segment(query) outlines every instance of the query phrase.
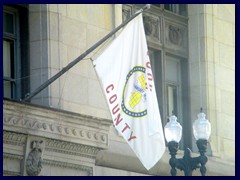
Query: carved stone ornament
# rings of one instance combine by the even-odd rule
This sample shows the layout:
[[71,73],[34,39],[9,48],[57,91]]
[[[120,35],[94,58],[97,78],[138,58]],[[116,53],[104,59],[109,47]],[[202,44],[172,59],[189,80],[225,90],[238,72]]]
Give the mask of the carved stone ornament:
[[[52,124],[52,122],[41,121],[41,119],[30,119],[24,118],[14,117],[10,115],[4,115],[4,124],[7,125],[11,125],[11,128],[15,126],[23,128],[31,129],[40,131],[45,132],[49,132],[57,134],[60,134],[69,137],[73,137],[78,138],[85,139],[98,142],[98,144],[104,146],[102,147],[107,146],[108,141],[107,140],[107,134],[105,133],[100,133],[95,131],[91,131],[86,129],[81,129],[77,128],[67,125],[58,124],[56,123]],[[16,119],[17,121],[19,118],[18,124],[15,123]],[[98,138],[98,136],[100,137],[102,138]]]
[[29,176],[36,176],[41,172],[42,166],[42,146],[43,142],[42,140],[40,141],[32,141],[31,145],[31,149],[32,149],[28,156],[26,160],[26,171]]
[[[4,109],[3,118],[4,130],[13,132],[15,131],[26,132],[30,135],[35,136],[40,136],[45,138],[49,138],[58,139],[62,140],[62,137],[66,141],[77,143],[83,143],[83,144],[100,148],[107,148],[109,143],[108,138],[108,134],[109,126],[113,123],[108,120],[85,115],[71,113],[61,112],[50,109],[44,109],[33,106],[20,103],[16,103],[11,101],[4,100]],[[18,144],[18,141],[14,142]],[[44,143],[45,146],[45,140]]]
[[174,44],[177,45],[181,45],[182,41],[182,35],[180,29],[171,25],[169,27],[169,41]]
[[160,39],[159,34],[160,31],[159,26],[159,19],[158,19],[155,17],[147,16],[143,16],[144,27],[145,33],[146,35],[155,40],[159,40]]
[[125,9],[122,9],[122,13],[123,21],[127,20],[131,15],[131,9],[129,8]]

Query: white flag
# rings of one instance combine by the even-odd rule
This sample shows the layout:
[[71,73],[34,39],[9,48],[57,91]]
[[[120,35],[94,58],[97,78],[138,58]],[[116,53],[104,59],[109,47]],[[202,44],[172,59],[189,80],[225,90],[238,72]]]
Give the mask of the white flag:
[[124,138],[133,150],[144,166],[148,170],[156,164],[162,156],[165,150],[165,142],[163,134],[162,126],[155,89],[146,40],[143,24],[142,13],[129,23],[121,33],[111,44],[94,62],[95,68],[101,82],[110,110],[114,125],[117,130]]

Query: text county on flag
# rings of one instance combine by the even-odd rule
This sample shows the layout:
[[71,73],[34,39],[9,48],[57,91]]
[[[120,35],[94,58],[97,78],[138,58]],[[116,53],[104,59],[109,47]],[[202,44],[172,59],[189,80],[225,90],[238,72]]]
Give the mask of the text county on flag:
[[162,156],[165,150],[165,144],[160,116],[151,67],[143,24],[142,13],[129,23],[121,33],[105,50],[94,62],[95,68],[101,82],[110,110],[114,126],[127,142],[144,166],[148,170],[158,162]]

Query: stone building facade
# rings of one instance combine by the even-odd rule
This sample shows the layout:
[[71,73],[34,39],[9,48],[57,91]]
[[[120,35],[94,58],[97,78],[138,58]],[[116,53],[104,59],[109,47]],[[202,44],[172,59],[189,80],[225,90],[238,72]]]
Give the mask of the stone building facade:
[[[29,102],[23,102],[22,99],[80,55],[137,10],[144,5],[99,4],[30,4],[28,5],[4,5],[4,26],[3,49],[4,64],[3,135],[3,175],[40,175],[38,176],[65,175],[79,176],[106,175],[153,175],[166,176],[170,175],[170,167],[168,163],[170,156],[167,149],[161,160],[151,169],[147,171],[136,157],[126,143],[113,127],[109,111],[98,79],[92,64],[91,60],[97,57],[119,32],[36,96]],[[162,122],[164,126],[169,116],[173,113],[177,116],[183,127],[183,136],[181,141],[179,155],[183,154],[182,150],[189,146],[194,151],[193,156],[197,156],[198,151],[192,133],[192,122],[196,119],[201,107],[212,125],[212,131],[207,152],[208,156],[207,175],[235,175],[235,5],[215,4],[154,4],[149,11],[144,12],[143,17],[146,36],[151,58]],[[200,175],[196,170],[193,175]],[[182,176],[182,171],[177,173]]]

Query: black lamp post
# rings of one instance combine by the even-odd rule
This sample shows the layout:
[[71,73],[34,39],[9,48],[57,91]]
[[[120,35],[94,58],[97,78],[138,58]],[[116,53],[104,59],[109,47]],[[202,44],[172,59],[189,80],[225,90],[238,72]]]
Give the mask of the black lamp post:
[[193,128],[193,133],[196,140],[196,143],[200,153],[200,157],[191,157],[191,151],[188,147],[184,152],[184,154],[183,158],[176,158],[177,150],[178,152],[179,141],[181,140],[182,132],[182,127],[177,121],[177,117],[173,115],[168,119],[170,120],[166,125],[164,128],[165,136],[166,139],[168,143],[168,147],[171,157],[169,161],[170,167],[171,165],[171,170],[170,172],[172,176],[176,176],[177,172],[177,169],[184,171],[184,175],[187,176],[192,176],[192,171],[198,168],[200,168],[201,176],[205,176],[206,172],[206,168],[205,165],[207,162],[207,157],[205,154],[209,137],[211,132],[211,125],[207,119],[205,119],[205,114],[201,112],[201,113],[198,114],[198,119],[194,121]]

